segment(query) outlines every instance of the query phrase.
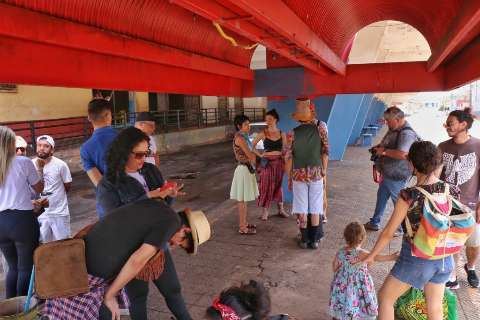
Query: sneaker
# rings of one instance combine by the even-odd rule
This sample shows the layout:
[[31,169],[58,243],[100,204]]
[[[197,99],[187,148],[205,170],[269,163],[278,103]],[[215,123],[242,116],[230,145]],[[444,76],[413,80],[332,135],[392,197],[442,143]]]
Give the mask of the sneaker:
[[306,249],[308,248],[308,244],[307,242],[299,241],[298,242],[298,246],[302,249]]
[[310,244],[310,248],[315,250],[319,248],[320,241],[315,241],[311,243]]
[[380,230],[379,226],[375,225],[370,222],[368,222],[364,224],[365,229],[367,230],[374,231],[378,231]]
[[467,274],[467,279],[470,286],[474,288],[478,288],[479,286],[479,279],[475,271],[476,270],[469,270],[467,266],[465,263],[464,268]]
[[445,285],[446,287],[452,290],[456,290],[460,288],[459,284],[456,278],[454,281],[450,281],[449,279]]

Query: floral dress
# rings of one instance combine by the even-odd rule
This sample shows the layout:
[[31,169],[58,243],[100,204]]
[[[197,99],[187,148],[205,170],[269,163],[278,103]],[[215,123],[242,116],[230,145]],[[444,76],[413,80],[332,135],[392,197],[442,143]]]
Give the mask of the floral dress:
[[355,264],[358,259],[360,250],[343,248],[337,254],[337,260],[339,264],[339,269],[334,275],[331,285],[331,296],[329,305],[330,315],[334,318],[339,320],[364,319],[375,319],[378,314],[378,307],[375,289],[372,278],[369,272],[367,265],[364,263]]

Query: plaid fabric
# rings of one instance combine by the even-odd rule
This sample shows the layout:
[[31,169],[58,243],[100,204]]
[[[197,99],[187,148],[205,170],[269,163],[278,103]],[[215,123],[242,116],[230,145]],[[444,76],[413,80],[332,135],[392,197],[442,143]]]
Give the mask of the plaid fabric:
[[[42,315],[43,316],[50,320],[97,320],[99,317],[99,310],[102,304],[105,293],[109,283],[103,279],[89,275],[89,292],[84,294],[66,298],[61,298],[47,299],[44,308]],[[129,304],[125,290],[123,288],[118,297],[120,308],[127,308]]]

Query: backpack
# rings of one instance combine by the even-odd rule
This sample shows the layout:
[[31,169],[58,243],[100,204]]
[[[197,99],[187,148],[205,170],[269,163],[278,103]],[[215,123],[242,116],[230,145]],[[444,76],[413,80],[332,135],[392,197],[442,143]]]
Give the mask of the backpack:
[[458,253],[462,248],[469,237],[473,233],[476,221],[474,220],[473,210],[456,200],[450,193],[449,185],[445,182],[445,192],[431,194],[421,187],[414,187],[425,196],[425,198],[420,225],[414,236],[408,216],[405,218],[405,222],[407,233],[411,240],[412,251],[412,255],[416,257],[431,260],[437,260]]

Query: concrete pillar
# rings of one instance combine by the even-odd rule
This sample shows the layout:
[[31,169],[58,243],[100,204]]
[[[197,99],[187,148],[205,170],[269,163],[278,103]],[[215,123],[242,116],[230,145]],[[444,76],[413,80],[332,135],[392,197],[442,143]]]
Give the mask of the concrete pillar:
[[362,130],[365,125],[366,117],[367,119],[368,112],[371,106],[374,101],[374,96],[370,94],[366,94],[363,99],[353,128],[348,143],[350,145],[354,145],[359,137],[361,136]]
[[337,95],[334,102],[331,106],[331,110],[327,122],[329,133],[330,155],[330,160],[342,160],[358,114],[364,97],[364,94],[343,94],[341,95]]

